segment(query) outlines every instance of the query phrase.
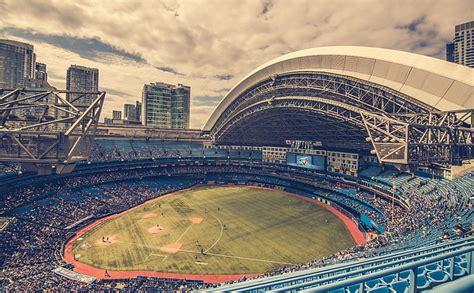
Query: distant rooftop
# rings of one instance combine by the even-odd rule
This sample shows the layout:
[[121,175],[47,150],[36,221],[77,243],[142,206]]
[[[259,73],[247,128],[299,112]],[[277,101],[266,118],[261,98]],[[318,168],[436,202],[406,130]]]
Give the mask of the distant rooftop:
[[472,28],[474,28],[474,21],[471,21],[461,24],[455,26],[455,32]]
[[79,65],[72,65],[68,68],[71,69],[76,69],[88,71],[98,71],[98,69],[96,68],[92,68]]
[[24,48],[28,49],[33,50],[34,46],[30,44],[17,41],[5,39],[0,39],[0,43],[2,43],[10,45]]
[[181,87],[185,88],[189,88],[191,87],[178,83],[180,84],[174,85],[175,84],[170,84],[163,82],[155,82],[153,83],[145,84],[145,87],[154,86],[160,86],[170,88],[177,88]]

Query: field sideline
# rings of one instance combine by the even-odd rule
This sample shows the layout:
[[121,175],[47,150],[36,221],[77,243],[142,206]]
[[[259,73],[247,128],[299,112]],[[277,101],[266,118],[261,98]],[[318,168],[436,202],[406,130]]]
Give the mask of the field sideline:
[[202,275],[227,275],[258,274],[283,266],[302,263],[328,255],[354,245],[354,240],[341,219],[326,209],[306,200],[289,194],[283,191],[234,186],[213,186],[195,188],[164,197],[107,220],[75,240],[72,244],[72,252],[80,263],[109,271],[111,276],[116,271],[142,271]]

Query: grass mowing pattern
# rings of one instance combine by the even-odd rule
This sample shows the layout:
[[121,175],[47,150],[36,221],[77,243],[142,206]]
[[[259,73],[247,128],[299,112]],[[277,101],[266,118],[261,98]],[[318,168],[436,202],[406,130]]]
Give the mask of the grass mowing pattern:
[[[231,274],[260,273],[286,265],[302,263],[325,256],[355,245],[354,241],[342,221],[332,213],[315,204],[293,196],[285,192],[243,187],[202,187],[181,192],[143,206],[101,224],[74,242],[73,251],[79,261],[100,268],[111,270],[139,270],[191,274]],[[102,237],[109,237],[109,242],[103,242]],[[201,255],[201,249],[206,253]]]

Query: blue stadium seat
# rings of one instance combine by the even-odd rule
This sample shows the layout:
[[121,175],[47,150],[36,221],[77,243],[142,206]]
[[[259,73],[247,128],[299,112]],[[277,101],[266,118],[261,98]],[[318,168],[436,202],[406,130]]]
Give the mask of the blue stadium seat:
[[434,271],[439,269],[439,264],[435,263],[434,264],[430,264],[426,266],[425,267],[427,271]]
[[456,265],[455,264],[453,273],[454,277],[458,277],[463,276],[466,274],[467,274],[467,269],[461,266]]
[[443,267],[449,267],[451,262],[449,261],[451,260],[443,260]]
[[427,277],[423,275],[419,275],[418,277],[417,275],[417,282],[416,287],[419,289],[425,289],[429,287],[430,283],[429,284]]
[[461,261],[465,259],[466,258],[462,255],[463,256],[455,256],[454,259],[455,263],[461,262]]
[[379,279],[373,279],[375,280],[370,280],[365,283],[367,289],[369,290],[374,288],[380,284],[381,282],[381,280]]
[[409,278],[410,276],[410,271],[403,271],[405,272],[400,272],[399,275],[399,277],[401,280],[405,280]]
[[441,283],[446,282],[449,278],[448,274],[445,271],[441,270],[435,270],[437,271],[432,271],[427,273],[428,278],[433,282],[437,283]]
[[409,284],[410,283],[404,280],[405,281],[398,281],[391,284],[391,286],[394,291],[398,293],[404,293],[408,291]]
[[382,279],[384,283],[389,284],[393,282],[395,279],[396,281],[397,276],[394,274],[392,275],[384,276]]
[[360,288],[360,285],[358,284],[354,285],[353,285],[346,288],[346,293],[358,293]]

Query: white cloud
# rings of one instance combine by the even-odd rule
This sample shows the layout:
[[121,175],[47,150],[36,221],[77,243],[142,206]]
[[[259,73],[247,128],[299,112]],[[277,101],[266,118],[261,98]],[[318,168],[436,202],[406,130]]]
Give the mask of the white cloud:
[[[228,89],[249,72],[264,62],[290,51],[312,47],[334,45],[360,45],[393,48],[443,58],[445,42],[453,37],[454,25],[472,20],[473,5],[471,1],[441,1],[425,0],[421,1],[357,0],[350,1],[336,0],[294,0],[256,1],[252,0],[152,1],[61,1],[5,0],[0,2],[2,13],[0,28],[13,28],[33,31],[49,35],[65,35],[78,38],[96,38],[119,49],[141,55],[147,63],[136,63],[107,53],[94,61],[86,59],[77,54],[50,44],[45,41],[23,40],[34,44],[39,61],[46,63],[54,85],[63,89],[66,71],[71,63],[100,68],[100,86],[124,93],[123,97],[114,96],[105,105],[104,114],[109,117],[113,108],[122,108],[121,103],[132,102],[140,98],[143,84],[156,81],[186,84],[192,86],[192,96],[210,96],[223,95],[222,89]],[[199,127],[204,124],[214,107],[192,105],[191,127]],[[171,68],[185,75],[181,76],[158,70],[154,66]],[[409,24],[421,19],[415,31],[408,29]],[[231,75],[231,80],[218,80],[218,75]]]

